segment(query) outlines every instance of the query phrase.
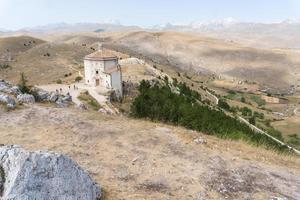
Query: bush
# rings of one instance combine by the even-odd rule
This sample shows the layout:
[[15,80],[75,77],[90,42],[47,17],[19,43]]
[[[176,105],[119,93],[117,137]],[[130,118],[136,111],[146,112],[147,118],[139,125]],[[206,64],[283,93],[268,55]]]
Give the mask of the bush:
[[252,116],[252,110],[247,107],[243,107],[241,110],[243,116]]
[[264,119],[264,113],[259,113],[255,111],[253,115],[255,117],[260,119]]
[[192,130],[201,131],[205,133],[215,135],[222,138],[228,138],[237,140],[240,139],[245,140],[257,145],[263,145],[268,148],[275,148],[281,150],[286,148],[270,139],[266,136],[258,133],[256,133],[245,124],[227,115],[221,111],[215,110],[199,103],[201,97],[197,92],[193,91],[183,83],[180,83],[178,87],[181,93],[177,94],[173,93],[168,85],[161,86],[157,84],[152,86],[148,81],[142,81],[139,87],[139,96],[134,101],[131,106],[131,116],[139,118],[148,118],[151,120],[156,121],[169,122],[178,125],[180,125]]
[[75,79],[76,82],[80,82],[83,78],[81,76],[77,76]]
[[58,84],[62,84],[62,80],[60,79],[59,79],[55,82]]
[[218,106],[223,109],[228,111],[232,110],[231,109],[230,105],[225,101],[226,100],[220,99],[218,103]]
[[242,96],[241,101],[242,103],[246,103],[246,99],[243,97]]
[[31,90],[31,86],[28,86],[27,83],[28,81],[24,73],[22,72],[20,75],[20,79],[18,85],[19,88],[22,93],[27,93],[29,94]]
[[256,122],[255,117],[251,117],[249,120],[249,123],[253,125],[256,125]]

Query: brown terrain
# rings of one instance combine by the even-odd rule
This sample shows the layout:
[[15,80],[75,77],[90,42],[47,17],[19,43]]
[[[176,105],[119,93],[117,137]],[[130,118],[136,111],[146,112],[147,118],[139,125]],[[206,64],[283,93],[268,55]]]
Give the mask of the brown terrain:
[[236,43],[213,38],[197,34],[172,32],[136,32],[108,34],[101,35],[107,43],[108,47],[127,52],[137,56],[143,56],[155,62],[167,64],[172,66],[179,70],[188,71],[192,70],[196,73],[213,73],[231,79],[236,79],[245,80],[258,83],[262,86],[277,89],[284,93],[289,89],[291,85],[299,85],[300,77],[300,66],[299,52],[295,50],[261,49],[246,46]]
[[[86,169],[97,182],[103,187],[104,199],[244,199],[273,199],[278,198],[299,199],[300,181],[300,159],[293,156],[282,155],[240,142],[226,141],[181,128],[118,116],[110,116],[89,111],[82,111],[72,108],[61,109],[45,105],[33,105],[10,112],[0,112],[0,130],[1,144],[17,144],[31,150],[50,150],[68,155]],[[197,144],[193,139],[200,138],[206,141],[202,144]]]

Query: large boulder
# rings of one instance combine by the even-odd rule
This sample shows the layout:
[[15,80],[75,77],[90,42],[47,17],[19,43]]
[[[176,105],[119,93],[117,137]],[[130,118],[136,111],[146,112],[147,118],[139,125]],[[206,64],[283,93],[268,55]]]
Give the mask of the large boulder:
[[53,200],[57,199],[66,200],[99,200],[101,196],[100,188],[91,178],[88,174],[69,158],[65,156],[49,152],[29,152],[17,146],[5,146],[0,148],[0,166],[3,170],[4,176],[2,176],[4,180],[4,189],[0,198],[1,199],[28,200],[36,199],[41,200]]
[[27,94],[19,94],[17,97],[17,101],[20,103],[24,103],[31,104],[35,103],[35,99],[33,95]]

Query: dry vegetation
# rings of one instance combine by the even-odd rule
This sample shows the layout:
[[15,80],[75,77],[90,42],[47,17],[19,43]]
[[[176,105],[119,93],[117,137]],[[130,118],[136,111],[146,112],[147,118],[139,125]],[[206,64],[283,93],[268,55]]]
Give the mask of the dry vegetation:
[[[11,112],[0,113],[0,130],[1,144],[18,144],[31,150],[47,149],[66,154],[77,162],[90,173],[95,180],[102,185],[106,199],[224,199],[225,197],[231,199],[267,199],[273,197],[285,197],[289,199],[299,199],[300,177],[300,161],[298,157],[284,155],[251,146],[241,142],[226,141],[182,128],[123,117],[103,115],[99,113],[90,111],[82,111],[73,108],[63,109],[48,107],[44,105],[36,105]],[[196,144],[193,140],[199,137],[207,139],[207,144]]]

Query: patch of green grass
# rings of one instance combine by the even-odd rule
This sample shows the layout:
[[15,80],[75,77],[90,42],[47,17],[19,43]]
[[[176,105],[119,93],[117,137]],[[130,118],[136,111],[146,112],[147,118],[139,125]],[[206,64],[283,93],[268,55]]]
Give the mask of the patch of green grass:
[[88,104],[93,110],[98,111],[101,107],[101,106],[88,92],[88,91],[81,93],[78,98],[82,101]]
[[266,103],[263,99],[262,100],[260,96],[252,95],[251,97],[251,101],[252,100],[260,107],[266,105]]
[[298,149],[300,148],[300,137],[296,134],[291,134],[293,135],[288,135],[287,143],[292,146]]

